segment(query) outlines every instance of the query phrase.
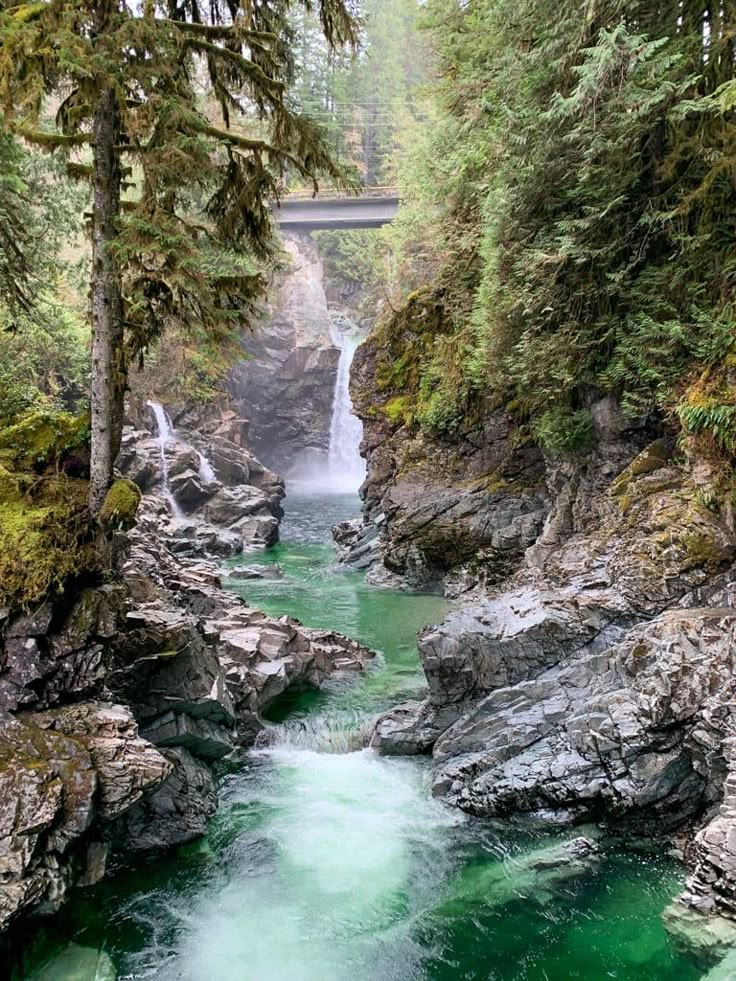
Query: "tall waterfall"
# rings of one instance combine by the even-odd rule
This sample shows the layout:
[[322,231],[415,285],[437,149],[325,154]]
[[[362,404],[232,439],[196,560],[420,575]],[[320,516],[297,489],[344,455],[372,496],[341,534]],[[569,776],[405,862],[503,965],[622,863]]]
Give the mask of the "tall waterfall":
[[154,414],[158,431],[157,440],[159,447],[163,493],[171,509],[174,518],[178,520],[182,518],[183,514],[170,489],[168,467],[165,451],[166,442],[175,436],[175,430],[163,406],[159,403],[149,400],[147,404]]
[[341,349],[333,401],[329,446],[328,463],[329,480],[331,489],[356,492],[365,477],[365,463],[359,454],[359,447],[362,436],[362,424],[354,413],[349,391],[350,369],[359,341],[357,337],[346,332],[340,332],[336,339]]

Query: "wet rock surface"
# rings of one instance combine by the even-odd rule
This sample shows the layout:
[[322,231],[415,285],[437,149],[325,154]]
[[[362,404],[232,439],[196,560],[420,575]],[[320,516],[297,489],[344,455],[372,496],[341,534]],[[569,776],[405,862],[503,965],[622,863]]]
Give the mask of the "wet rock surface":
[[308,465],[310,460],[324,462],[328,448],[333,397],[340,352],[330,329],[331,316],[324,290],[322,263],[315,244],[308,235],[289,234],[283,243],[290,258],[273,306],[272,318],[244,341],[249,357],[234,368],[229,386],[232,398],[251,422],[251,441],[257,455],[277,470],[286,472],[299,460]]
[[495,691],[442,735],[433,749],[438,768],[433,789],[469,812],[489,815],[538,814],[543,821],[554,811],[556,823],[595,818],[632,822],[639,830],[660,832],[679,827],[718,798],[723,778],[722,721],[734,692],[736,612],[730,609],[670,610],[652,622],[633,629],[622,642],[603,651],[566,661],[530,681]]
[[103,875],[106,848],[102,843],[108,824],[165,780],[172,766],[152,745],[139,737],[135,720],[128,708],[107,703],[83,703],[44,713],[26,713],[16,718],[2,717],[0,728],[0,930],[6,927],[13,918],[26,911],[54,912],[61,905],[70,887],[80,882],[91,884]]
[[425,588],[443,582],[449,595],[501,582],[518,566],[525,549],[537,540],[550,506],[542,455],[535,446],[520,447],[507,415],[501,411],[490,414],[484,422],[463,427],[448,438],[431,438],[416,428],[391,419],[390,404],[375,383],[376,341],[371,336],[356,351],[351,378],[351,393],[356,412],[365,426],[362,450],[368,464],[368,475],[362,489],[365,521],[361,528],[337,528],[337,541],[344,549],[344,560],[360,570],[381,566],[413,587]]
[[400,705],[375,721],[370,744],[385,754],[432,753],[435,766],[434,794],[471,814],[556,827],[594,820],[653,836],[706,824],[687,851],[693,871],[681,901],[697,910],[736,918],[736,808],[732,772],[736,679],[736,618],[732,580],[735,534],[701,499],[688,468],[672,463],[672,448],[662,439],[638,449],[621,439],[621,420],[610,405],[599,408],[610,435],[584,458],[548,464],[549,508],[536,540],[525,551],[514,574],[472,604],[450,614],[444,623],[419,635],[419,649],[429,689],[425,702]]
[[213,562],[179,557],[151,529],[145,504],[140,525],[117,543],[122,563],[119,582],[79,591],[27,614],[4,617],[0,645],[0,931],[27,912],[55,912],[75,885],[95,883],[104,875],[108,852],[127,854],[170,848],[202,835],[218,804],[216,763],[239,747],[250,745],[263,727],[260,714],[286,689],[317,687],[338,671],[358,671],[374,653],[338,634],[305,628],[292,618],[271,619],[222,588],[219,570]]
[[161,408],[172,430],[162,443],[157,422],[150,405],[132,403],[129,413],[132,423],[124,428],[121,452],[117,462],[119,469],[144,492],[144,515],[149,531],[166,541],[168,547],[183,556],[227,556],[240,553],[245,548],[272,544],[278,540],[279,521],[283,513],[281,503],[285,492],[283,479],[262,465],[247,448],[249,423],[227,406],[197,413],[190,409],[171,407],[172,418]]

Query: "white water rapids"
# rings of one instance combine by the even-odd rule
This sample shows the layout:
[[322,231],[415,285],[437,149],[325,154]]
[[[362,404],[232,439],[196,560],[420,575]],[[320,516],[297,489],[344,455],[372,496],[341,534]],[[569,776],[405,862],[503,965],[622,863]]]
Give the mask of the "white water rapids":
[[448,830],[464,820],[433,801],[426,782],[427,770],[413,761],[385,760],[369,750],[333,755],[285,745],[252,754],[249,777],[231,781],[221,813],[242,830],[230,847],[222,871],[180,905],[175,901],[168,911],[177,924],[175,945],[145,952],[140,976],[151,977],[146,968],[155,963],[154,976],[165,981],[242,981],[246,978],[256,981],[402,981],[422,978],[427,951],[411,935],[417,918],[432,908],[449,870],[445,853]]

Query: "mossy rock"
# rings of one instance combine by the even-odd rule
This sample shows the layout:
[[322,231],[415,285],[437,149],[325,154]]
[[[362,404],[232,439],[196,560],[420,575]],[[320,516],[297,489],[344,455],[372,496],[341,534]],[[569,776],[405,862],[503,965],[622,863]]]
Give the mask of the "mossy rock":
[[50,594],[61,591],[69,578],[97,570],[98,556],[88,510],[88,485],[86,481],[71,479],[62,474],[41,477],[25,474],[12,474],[5,468],[0,473],[0,607],[25,608],[39,602]]
[[126,479],[119,479],[112,484],[104,500],[99,516],[100,525],[107,530],[126,530],[134,526],[138,509],[142,498],[141,491],[133,481]]
[[[667,466],[670,461],[671,455],[665,440],[660,439],[653,442],[640,452],[629,465],[613,482],[611,486],[611,495],[619,497],[626,495],[629,490],[631,482],[637,478],[654,472]],[[649,482],[647,487],[657,489],[662,489]]]
[[68,413],[48,410],[37,410],[0,429],[0,463],[12,470],[32,469],[39,472],[51,464],[59,464],[66,454],[86,448],[89,442],[89,421],[87,415],[75,416]]
[[393,425],[410,425],[413,419],[412,406],[412,399],[407,396],[395,396],[387,401],[383,406],[381,411]]

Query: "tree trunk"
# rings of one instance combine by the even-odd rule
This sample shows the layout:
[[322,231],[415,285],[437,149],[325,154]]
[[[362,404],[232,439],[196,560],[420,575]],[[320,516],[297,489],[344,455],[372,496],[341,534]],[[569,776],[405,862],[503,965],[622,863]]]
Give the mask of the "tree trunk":
[[94,120],[94,173],[93,252],[91,290],[93,332],[92,353],[91,416],[91,477],[89,502],[92,515],[97,517],[112,479],[114,462],[120,447],[126,374],[124,343],[123,310],[120,272],[109,247],[117,234],[116,224],[120,211],[121,169],[118,147],[120,139],[120,113],[116,93],[110,89],[100,94]]

